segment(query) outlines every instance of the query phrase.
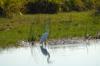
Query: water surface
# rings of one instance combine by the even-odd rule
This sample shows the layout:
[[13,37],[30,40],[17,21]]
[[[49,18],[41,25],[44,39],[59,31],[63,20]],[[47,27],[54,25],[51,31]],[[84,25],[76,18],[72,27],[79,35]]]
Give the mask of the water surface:
[[51,56],[50,61],[52,62],[48,64],[47,61],[47,57],[42,54],[39,46],[37,45],[33,47],[27,47],[13,48],[7,49],[0,51],[0,66],[62,66],[60,65],[67,66],[100,66],[100,41],[90,41],[90,43],[88,44],[83,43],[79,44],[70,44],[62,45],[58,45],[50,46],[50,44],[47,48]]

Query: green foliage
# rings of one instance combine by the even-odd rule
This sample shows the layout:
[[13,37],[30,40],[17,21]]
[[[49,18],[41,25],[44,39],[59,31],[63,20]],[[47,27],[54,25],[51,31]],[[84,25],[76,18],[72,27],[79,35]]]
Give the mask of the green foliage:
[[68,11],[74,10],[79,11],[83,11],[85,9],[84,2],[81,1],[83,0],[68,0],[70,1],[65,1],[64,3],[64,7],[65,11],[69,10]]
[[[44,11],[46,11],[48,6],[49,10],[48,11],[52,10],[53,8],[53,10],[58,12],[61,11],[74,11],[72,10],[77,11],[82,11],[91,9],[95,9],[100,10],[100,0],[0,0],[0,7],[3,12],[1,12],[5,14],[4,15],[9,17],[14,15],[15,14],[20,14],[22,12],[23,13],[29,10],[33,10],[31,11],[34,12],[34,8],[38,10],[38,11],[42,9],[44,9]],[[26,4],[30,5],[30,8],[26,8],[28,7],[24,5],[28,5]],[[40,5],[39,7],[35,7],[39,5]]]
[[14,15],[14,13],[20,13],[21,9],[24,8],[24,4],[26,4],[27,0],[0,0],[0,6],[3,10],[5,13],[4,15],[8,17],[10,17]]
[[96,0],[96,8],[100,9],[100,0]]
[[83,2],[81,1],[83,0],[74,0],[75,8],[80,11],[83,11],[85,7]]
[[83,37],[87,35],[88,34],[92,36],[95,36],[97,32],[100,32],[100,16],[89,16],[93,13],[90,11],[86,12],[72,12],[66,13],[50,14],[41,14],[29,15],[17,16],[12,19],[2,18],[0,18],[0,47],[9,45],[10,46],[16,45],[16,41],[17,42],[21,40],[26,40],[27,42],[28,38],[30,42],[31,38],[33,40],[39,41],[39,40],[41,36],[45,31],[46,30],[45,27],[47,20],[48,22],[48,18],[50,19],[50,23],[48,27],[49,29],[49,39],[56,39],[76,37]]

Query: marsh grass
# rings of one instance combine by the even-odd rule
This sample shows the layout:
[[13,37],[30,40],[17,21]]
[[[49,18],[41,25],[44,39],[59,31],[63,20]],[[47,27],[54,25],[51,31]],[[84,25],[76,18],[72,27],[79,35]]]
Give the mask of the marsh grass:
[[[65,38],[80,37],[80,38],[86,36],[86,34],[88,34],[92,36],[95,36],[97,32],[100,32],[100,16],[93,16],[93,12],[92,11],[89,11],[85,12],[70,12],[66,13],[50,14],[40,14],[28,15],[30,14],[26,15],[18,16],[18,15],[10,19],[6,18],[0,18],[0,47],[13,46],[17,46],[16,43],[17,42],[21,40],[25,40],[27,41],[29,37],[34,36],[34,40],[37,41],[39,41],[40,37],[41,36],[44,31],[45,33],[45,26],[47,21],[50,20],[49,27],[50,34],[49,35],[49,39],[58,39]],[[31,31],[29,30],[32,29]]]

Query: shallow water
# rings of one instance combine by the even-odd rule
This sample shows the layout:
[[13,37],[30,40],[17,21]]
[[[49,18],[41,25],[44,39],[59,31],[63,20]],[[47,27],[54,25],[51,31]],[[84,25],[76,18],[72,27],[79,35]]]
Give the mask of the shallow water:
[[60,65],[67,66],[100,66],[100,40],[98,41],[90,41],[90,43],[88,44],[84,43],[78,44],[72,44],[62,45],[58,45],[50,46],[50,44],[47,48],[51,56],[50,59],[51,63],[48,64],[47,61],[47,57],[42,54],[39,46],[38,45],[33,47],[26,47],[16,48],[12,48],[0,51],[0,66],[62,66]]

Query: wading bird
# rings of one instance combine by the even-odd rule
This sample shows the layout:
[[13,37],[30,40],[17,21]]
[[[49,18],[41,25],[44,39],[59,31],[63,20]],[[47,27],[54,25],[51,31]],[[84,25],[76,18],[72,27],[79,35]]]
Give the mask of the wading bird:
[[50,33],[46,32],[41,36],[40,40],[40,44],[43,44],[43,42],[46,46],[46,41],[48,37],[48,34]]
[[[43,55],[48,56],[47,58],[47,62],[50,63],[49,58],[50,60],[50,55],[46,48],[46,41],[48,37],[48,32],[46,32],[41,36],[40,40],[40,44],[41,44],[40,48]],[[45,47],[44,48],[44,46],[45,46]]]

